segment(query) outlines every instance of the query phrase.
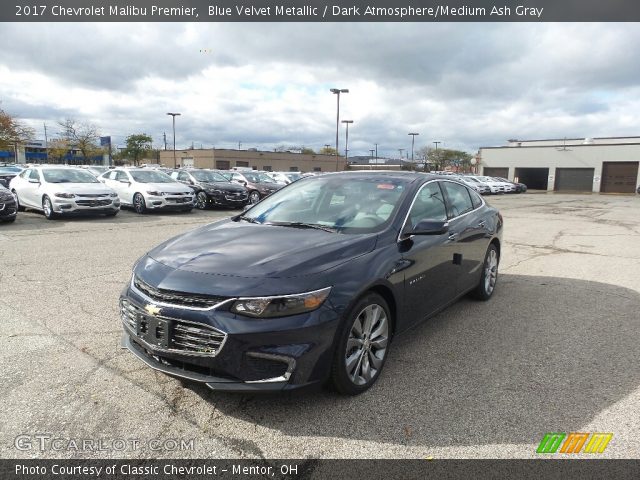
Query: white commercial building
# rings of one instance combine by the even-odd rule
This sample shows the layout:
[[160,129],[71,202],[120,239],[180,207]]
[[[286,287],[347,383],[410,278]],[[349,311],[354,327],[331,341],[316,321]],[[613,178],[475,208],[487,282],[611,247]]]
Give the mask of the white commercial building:
[[605,137],[599,138],[529,140],[509,140],[507,145],[498,147],[482,147],[479,152],[479,170],[484,175],[504,177],[510,180],[526,184],[528,188],[552,191],[574,191],[612,193],[634,193],[640,182],[639,168],[640,156],[640,137]]

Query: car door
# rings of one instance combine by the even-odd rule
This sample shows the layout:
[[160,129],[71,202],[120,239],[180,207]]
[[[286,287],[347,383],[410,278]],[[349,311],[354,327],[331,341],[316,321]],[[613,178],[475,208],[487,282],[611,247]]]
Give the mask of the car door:
[[479,280],[487,244],[485,223],[480,216],[472,198],[472,193],[469,188],[459,183],[443,180],[442,185],[445,195],[449,220],[449,238],[451,242],[452,253],[455,253],[454,262],[458,265],[459,269],[457,292],[459,294],[476,286]]
[[121,170],[117,172],[115,179],[115,183],[118,187],[117,192],[122,202],[131,205],[133,202],[133,196],[135,188],[134,185],[133,180],[127,172]]
[[42,208],[41,194],[42,188],[42,179],[37,169],[31,169],[20,193],[20,199],[22,204],[37,208]]
[[[454,298],[456,293],[457,276],[459,272],[458,266],[453,263],[453,255],[448,232],[440,235],[415,235],[399,243],[403,258],[406,262],[404,286],[405,286],[405,300],[412,318],[410,324],[418,321],[444,306]],[[419,222],[424,220],[447,221],[447,211],[443,193],[438,181],[432,181],[422,186],[415,196],[407,216],[403,232],[413,229]]]

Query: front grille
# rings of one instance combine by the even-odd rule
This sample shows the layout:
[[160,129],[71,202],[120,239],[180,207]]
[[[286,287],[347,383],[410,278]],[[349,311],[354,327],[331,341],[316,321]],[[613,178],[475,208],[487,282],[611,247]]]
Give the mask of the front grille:
[[167,201],[169,203],[175,203],[179,204],[192,202],[191,201],[191,197],[184,197],[182,198],[168,198]]
[[76,195],[80,197],[93,198],[98,198],[102,197],[103,198],[108,196],[108,194],[104,194],[104,193],[102,194],[78,194]]
[[226,338],[226,334],[208,325],[160,316],[149,315],[144,309],[126,300],[121,301],[121,317],[124,324],[132,335],[144,343],[162,351],[194,355],[215,356],[219,351]]
[[137,289],[148,297],[155,301],[183,307],[199,308],[203,309],[210,308],[228,299],[228,297],[203,295],[159,289],[152,287],[136,276],[134,279],[134,285]]
[[77,199],[76,204],[80,206],[88,206],[90,207],[105,206],[109,205],[113,202],[110,200],[78,200]]

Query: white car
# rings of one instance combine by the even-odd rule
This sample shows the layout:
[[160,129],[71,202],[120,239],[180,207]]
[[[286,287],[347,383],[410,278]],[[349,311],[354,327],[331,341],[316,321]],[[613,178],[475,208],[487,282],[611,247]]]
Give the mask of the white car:
[[274,182],[279,184],[286,185],[290,183],[291,183],[291,181],[284,173],[278,172],[263,172],[265,173],[271,178],[275,181]]
[[175,180],[168,175],[160,171],[146,168],[117,168],[100,175],[99,180],[116,191],[123,205],[132,206],[138,214],[142,214],[149,210],[170,210],[191,211],[194,206],[194,190]]
[[121,208],[117,193],[112,189],[100,183],[93,175],[86,171],[78,168],[48,166],[50,167],[34,167],[28,168],[10,181],[10,189],[16,198],[19,208],[29,208],[42,211],[47,219],[53,219],[64,214],[93,213],[115,216]]
[[496,194],[501,193],[505,193],[505,186],[504,182],[500,182],[491,177],[483,176],[478,176],[474,178],[476,178],[490,187],[491,193]]

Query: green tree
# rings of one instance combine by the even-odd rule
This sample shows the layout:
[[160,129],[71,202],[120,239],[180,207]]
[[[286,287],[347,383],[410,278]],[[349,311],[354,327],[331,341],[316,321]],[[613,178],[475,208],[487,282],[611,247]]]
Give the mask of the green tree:
[[83,161],[89,160],[93,157],[104,153],[104,149],[98,146],[98,142],[100,135],[98,128],[91,124],[79,122],[73,119],[67,119],[58,123],[62,129],[61,139],[67,142],[71,149],[79,151]]
[[472,155],[466,152],[457,150],[441,148],[437,149],[430,147],[422,147],[416,151],[416,157],[421,162],[425,162],[425,170],[442,171],[449,167],[459,171],[466,171],[470,170]]
[[15,148],[19,145],[23,144],[32,139],[34,135],[33,129],[24,125],[12,116],[0,108],[0,150],[10,150]]
[[123,155],[127,157],[137,166],[142,158],[148,158],[148,156],[151,152],[152,148],[152,138],[146,134],[142,133],[143,134],[132,134],[126,138],[126,148],[122,151]]

